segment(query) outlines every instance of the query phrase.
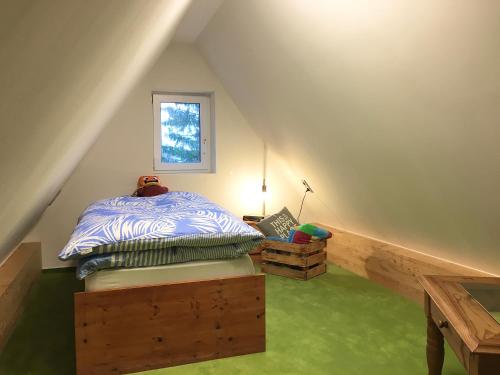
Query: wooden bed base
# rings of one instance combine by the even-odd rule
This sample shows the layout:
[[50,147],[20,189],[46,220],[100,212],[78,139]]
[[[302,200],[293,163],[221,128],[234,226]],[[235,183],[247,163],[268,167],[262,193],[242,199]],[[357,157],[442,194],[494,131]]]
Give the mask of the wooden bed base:
[[122,374],[220,358],[265,351],[265,276],[261,274],[209,280],[175,283],[122,289],[75,293],[75,331],[77,375],[91,375]]

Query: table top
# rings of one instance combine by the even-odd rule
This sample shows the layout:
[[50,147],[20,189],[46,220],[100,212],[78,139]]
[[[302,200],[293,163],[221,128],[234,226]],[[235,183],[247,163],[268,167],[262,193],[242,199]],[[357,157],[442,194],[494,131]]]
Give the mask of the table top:
[[467,283],[461,283],[465,289],[476,301],[480,303],[485,310],[492,316],[496,319],[496,320],[500,325],[500,284],[478,283]]
[[472,353],[491,353],[500,354],[500,324],[497,317],[500,310],[500,278],[490,277],[435,276],[421,276],[420,282],[429,296],[443,314]]

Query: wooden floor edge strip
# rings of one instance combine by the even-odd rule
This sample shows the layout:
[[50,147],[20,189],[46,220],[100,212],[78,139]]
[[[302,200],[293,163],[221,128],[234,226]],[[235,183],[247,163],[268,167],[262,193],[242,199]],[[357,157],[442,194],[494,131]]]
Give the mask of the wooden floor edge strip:
[[335,236],[328,240],[326,249],[328,257],[328,261],[340,267],[348,270],[360,276],[381,284],[410,299],[423,304],[423,290],[418,281],[420,275],[429,275],[490,276],[499,277],[493,274],[415,250],[351,232],[328,225],[317,223],[315,224],[333,232]]
[[24,310],[27,295],[33,284],[37,279],[41,272],[41,245],[38,241],[37,242],[23,243],[13,250],[0,266],[0,352],[8,340],[18,319]]

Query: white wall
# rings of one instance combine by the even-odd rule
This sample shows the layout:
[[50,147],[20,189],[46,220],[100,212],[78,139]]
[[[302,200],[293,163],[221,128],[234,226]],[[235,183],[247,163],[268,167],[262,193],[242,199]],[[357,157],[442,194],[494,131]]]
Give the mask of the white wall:
[[279,1],[257,0],[225,1],[197,40],[203,54],[247,119],[290,166],[293,181],[303,176],[310,181],[316,193],[308,198],[307,207],[312,219],[498,274],[500,270],[500,166],[500,79],[500,2],[457,0],[359,0],[295,0]]
[[[129,94],[64,186],[60,195],[46,211],[27,239],[42,241],[43,268],[68,266],[68,262],[61,262],[56,259],[57,254],[66,243],[80,213],[93,201],[103,198],[133,193],[138,175],[157,174],[153,170],[153,126],[151,96],[151,91],[186,92],[215,92],[216,142],[216,174],[160,174],[162,182],[172,190],[194,191],[204,195],[239,215],[247,213],[259,213],[261,205],[259,191],[261,183],[263,156],[263,142],[245,120],[214,74],[210,70],[194,46],[181,44],[174,44],[169,46],[154,66]],[[271,191],[287,180],[277,171],[270,174],[268,182]],[[269,210],[278,209],[287,202],[288,194],[273,197]],[[281,165],[280,159],[271,152],[269,165]],[[292,199],[288,199],[293,206],[297,201],[292,188]]]
[[110,0],[2,0],[0,19],[0,173],[6,177],[0,184],[0,261],[8,254],[30,229],[98,135],[125,95],[166,46],[184,12],[191,0],[152,0],[132,1]]

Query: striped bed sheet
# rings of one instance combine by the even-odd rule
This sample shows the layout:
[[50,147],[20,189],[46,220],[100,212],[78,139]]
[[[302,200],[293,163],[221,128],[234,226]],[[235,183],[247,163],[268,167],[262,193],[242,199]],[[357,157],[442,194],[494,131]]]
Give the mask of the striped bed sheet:
[[199,247],[173,247],[161,249],[140,251],[117,252],[108,254],[98,255],[83,258],[79,261],[77,269],[77,278],[82,279],[101,269],[116,268],[130,268],[156,266],[187,262],[205,260],[212,260],[231,259],[239,257],[247,253],[255,247],[256,241],[248,241],[243,243],[226,245]]

